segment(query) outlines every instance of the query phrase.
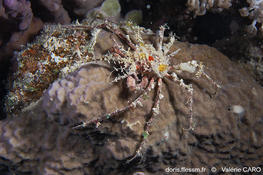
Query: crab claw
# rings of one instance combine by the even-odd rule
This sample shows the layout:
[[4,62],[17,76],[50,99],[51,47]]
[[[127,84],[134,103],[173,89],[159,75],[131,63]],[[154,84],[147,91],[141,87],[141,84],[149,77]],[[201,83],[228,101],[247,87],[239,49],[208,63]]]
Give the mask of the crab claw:
[[141,84],[140,82],[140,87],[141,89],[145,89],[147,86],[149,82],[148,78],[145,76],[142,78]]
[[132,92],[136,90],[136,81],[132,76],[128,76],[127,79],[127,85],[128,89]]

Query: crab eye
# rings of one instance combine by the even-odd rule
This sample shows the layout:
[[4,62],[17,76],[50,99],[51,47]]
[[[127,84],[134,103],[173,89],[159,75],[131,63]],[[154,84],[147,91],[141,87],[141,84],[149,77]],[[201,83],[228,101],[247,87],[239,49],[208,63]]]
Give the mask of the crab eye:
[[149,61],[153,61],[154,59],[154,57],[150,56],[148,58]]

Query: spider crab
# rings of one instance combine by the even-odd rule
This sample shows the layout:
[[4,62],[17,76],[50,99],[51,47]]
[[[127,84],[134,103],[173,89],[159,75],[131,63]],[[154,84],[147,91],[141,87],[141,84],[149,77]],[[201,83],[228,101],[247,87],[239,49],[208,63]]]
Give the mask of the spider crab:
[[[157,40],[156,45],[146,43],[143,39],[143,34],[153,34],[152,32],[141,27],[128,23],[121,28],[117,28],[113,23],[106,22],[93,28],[91,33],[92,37],[89,50],[93,55],[94,64],[105,66],[105,62],[110,69],[119,73],[112,82],[112,84],[121,80],[126,80],[126,85],[130,92],[140,91],[138,96],[126,106],[101,116],[95,117],[91,120],[82,122],[82,123],[74,127],[74,129],[84,128],[91,124],[95,124],[98,128],[102,122],[111,118],[117,117],[121,114],[139,106],[143,106],[144,97],[150,92],[155,89],[156,93],[149,117],[146,121],[143,132],[141,136],[141,139],[131,160],[138,156],[141,156],[141,151],[149,134],[149,128],[155,116],[159,114],[159,108],[161,99],[163,98],[162,89],[163,80],[168,79],[177,83],[187,91],[188,95],[187,103],[189,108],[189,127],[185,130],[194,130],[193,121],[193,89],[192,84],[186,84],[183,79],[178,77],[177,73],[184,71],[190,72],[198,78],[201,76],[205,77],[218,87],[221,87],[213,81],[204,71],[204,65],[200,62],[194,60],[175,65],[171,65],[170,61],[180,50],[180,48],[171,52],[171,47],[175,40],[175,36],[172,34],[169,35],[168,42],[164,42],[164,32],[167,26],[160,26],[160,28],[156,35]],[[118,36],[128,47],[127,49],[122,45],[118,44],[113,38],[115,44],[104,57],[98,59],[94,57],[94,47],[98,33],[103,29],[108,31]],[[122,31],[132,31],[133,35],[127,35]],[[78,26],[82,29],[85,26]]]

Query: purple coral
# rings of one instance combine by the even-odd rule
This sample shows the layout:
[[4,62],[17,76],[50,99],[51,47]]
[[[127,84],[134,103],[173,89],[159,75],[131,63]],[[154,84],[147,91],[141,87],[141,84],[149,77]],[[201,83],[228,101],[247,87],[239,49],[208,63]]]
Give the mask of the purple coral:
[[42,6],[48,10],[50,14],[48,15],[50,15],[54,18],[54,22],[62,24],[68,24],[72,21],[71,20],[68,13],[64,8],[62,4],[62,0],[38,0]]
[[9,8],[14,10],[15,8],[16,10],[17,4],[18,4],[16,0],[4,0],[4,2],[5,6]]
[[25,0],[4,0],[4,6],[6,9],[7,15],[11,17],[11,18],[15,18],[18,22],[19,24],[18,26],[20,30],[24,30],[28,28],[32,20],[33,14],[31,8],[31,4],[29,1]]

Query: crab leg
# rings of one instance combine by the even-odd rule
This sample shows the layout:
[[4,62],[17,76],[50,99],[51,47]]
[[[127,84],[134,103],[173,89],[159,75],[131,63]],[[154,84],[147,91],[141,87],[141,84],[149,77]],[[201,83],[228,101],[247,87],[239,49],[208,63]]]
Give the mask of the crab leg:
[[[102,24],[97,26],[96,28],[99,28],[107,30],[115,34],[121,39],[126,42],[129,47],[133,49],[131,50],[136,50],[136,46],[131,42],[129,38],[127,38],[127,36],[120,31],[116,29],[113,28],[113,27],[106,23],[107,24]],[[77,25],[73,26],[66,26],[65,28],[74,29],[85,30],[83,29],[88,30],[93,30],[95,27],[92,28],[92,27],[80,25]]]
[[158,51],[161,51],[163,46],[163,40],[165,28],[164,26],[160,26],[160,30],[158,32],[158,36],[157,37],[159,41],[157,41],[157,47]]
[[123,107],[124,108],[118,109],[116,110],[111,113],[106,114],[100,117],[98,117],[94,119],[84,122],[81,124],[74,127],[72,128],[74,129],[78,129],[87,127],[89,124],[93,123],[97,124],[96,125],[97,128],[101,123],[102,122],[115,116],[117,116],[133,108],[137,108],[136,107],[138,103],[140,105],[143,100],[143,96],[147,95],[147,93],[151,91],[154,87],[154,78],[152,78],[147,87],[142,94],[138,97],[131,103],[127,106]]
[[115,34],[121,39],[126,42],[129,47],[133,49],[131,50],[136,50],[136,46],[131,42],[129,38],[127,38],[127,36],[120,31],[111,27],[111,26],[107,24],[103,24],[97,27],[105,29]]
[[184,127],[184,130],[194,130],[193,117],[193,89],[192,84],[187,85],[187,84],[184,83],[183,79],[181,79],[174,73],[173,72],[170,76],[170,74],[165,77],[167,77],[173,81],[175,82],[179,82],[179,85],[187,90],[188,93],[190,94],[187,100],[187,104],[189,105],[189,128],[185,129]]
[[114,46],[112,47],[108,50],[112,53],[114,53],[122,57],[123,57],[127,56],[122,52],[121,51],[117,46]]
[[189,99],[188,97],[187,102],[189,105],[189,110],[190,114],[189,119],[189,128],[185,129],[184,127],[184,130],[192,130],[192,131],[194,130],[193,117],[193,90],[192,85],[191,83],[189,88],[187,88],[187,90],[190,94]]
[[157,94],[156,94],[153,106],[151,110],[151,114],[149,118],[144,127],[144,130],[142,134],[140,142],[135,152],[135,154],[132,158],[127,161],[129,162],[133,160],[133,159],[141,155],[141,151],[144,145],[146,140],[149,135],[149,129],[155,116],[157,116],[159,113],[159,109],[160,101],[162,98],[161,90],[162,86],[162,79],[160,78],[158,78],[157,90]]
[[92,27],[84,25],[75,25],[71,26],[70,25],[66,26],[62,26],[67,29],[81,30],[92,30],[95,28],[93,27]]

